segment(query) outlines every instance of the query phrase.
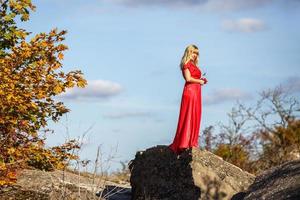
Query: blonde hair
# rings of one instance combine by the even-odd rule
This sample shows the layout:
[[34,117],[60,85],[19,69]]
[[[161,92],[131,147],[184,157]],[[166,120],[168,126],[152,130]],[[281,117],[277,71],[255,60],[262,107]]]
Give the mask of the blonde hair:
[[[184,55],[182,57],[180,65],[180,68],[183,69],[184,64],[186,64],[191,58],[192,52],[196,50],[197,51],[199,51],[198,47],[196,45],[192,44],[188,46],[187,46],[185,50]],[[197,56],[197,58],[195,62],[195,65],[198,66],[199,56]]]

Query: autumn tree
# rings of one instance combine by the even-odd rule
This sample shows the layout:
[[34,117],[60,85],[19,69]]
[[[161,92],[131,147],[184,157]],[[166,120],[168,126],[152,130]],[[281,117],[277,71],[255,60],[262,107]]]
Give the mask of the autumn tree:
[[[300,122],[298,113],[300,109],[298,100],[288,91],[290,89],[279,86],[272,89],[265,90],[259,93],[259,98],[254,105],[247,106],[239,101],[228,114],[228,123],[226,124],[220,122],[215,126],[208,126],[203,132],[205,149],[210,151],[221,157],[225,160],[245,170],[255,174],[274,166],[281,164],[287,161],[300,158]],[[215,127],[219,128],[216,134],[212,131]]]
[[203,132],[204,140],[204,149],[208,151],[212,151],[213,145],[213,143],[216,137],[214,135],[213,137],[213,132],[214,126],[211,125],[209,126],[205,128],[204,128]]
[[87,83],[80,70],[71,71],[66,74],[62,69],[62,61],[64,57],[64,51],[69,48],[61,42],[65,39],[66,31],[54,29],[47,33],[41,33],[30,37],[31,33],[18,27],[16,22],[19,18],[21,23],[29,20],[30,12],[34,11],[35,7],[30,0],[0,0],[1,5],[0,10],[0,114],[0,185],[6,184],[14,179],[16,169],[29,163],[34,163],[33,159],[42,159],[37,157],[41,153],[47,157],[55,155],[56,149],[45,151],[44,144],[45,137],[40,133],[47,131],[47,124],[49,120],[58,121],[63,114],[69,111],[62,102],[55,101],[53,97],[63,92],[68,88],[76,87],[84,87]]
[[225,160],[245,170],[250,171],[249,165],[252,147],[253,138],[250,133],[250,127],[246,126],[246,124],[249,120],[249,118],[244,116],[240,114],[239,106],[238,108],[232,108],[228,114],[227,112],[228,119],[228,123],[226,124],[220,122],[218,123],[219,131],[218,135],[214,137],[214,147],[211,151]]
[[298,99],[291,95],[289,88],[278,86],[273,89],[265,90],[260,93],[260,97],[255,106],[248,107],[242,104],[238,104],[241,108],[241,114],[250,118],[254,121],[256,130],[253,134],[257,138],[258,142],[257,146],[258,152],[258,156],[255,165],[257,167],[257,171],[261,171],[280,164],[287,161],[300,158],[300,126],[299,115],[300,108]]

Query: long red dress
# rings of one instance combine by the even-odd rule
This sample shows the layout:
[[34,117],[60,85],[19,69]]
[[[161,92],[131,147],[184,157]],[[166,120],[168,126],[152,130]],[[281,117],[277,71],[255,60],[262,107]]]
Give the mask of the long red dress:
[[[201,84],[195,83],[185,82],[185,83],[182,95],[180,110],[179,116],[176,133],[173,143],[168,146],[176,153],[180,153],[183,149],[191,147],[198,147],[198,141],[200,125],[202,109]],[[201,73],[200,69],[196,66],[190,61],[185,64],[181,74],[185,75],[184,74],[184,69],[188,68],[192,77],[198,79],[201,77]]]

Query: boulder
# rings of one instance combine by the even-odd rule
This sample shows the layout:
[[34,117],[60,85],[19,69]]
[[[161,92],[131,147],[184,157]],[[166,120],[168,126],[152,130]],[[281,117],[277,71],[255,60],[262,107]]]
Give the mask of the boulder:
[[92,175],[88,176],[80,175],[70,172],[65,172],[57,170],[50,172],[43,171],[39,170],[33,170],[25,169],[20,173],[18,177],[17,182],[14,186],[7,187],[0,190],[0,200],[55,200],[59,199],[70,200],[74,200],[81,199],[79,200],[101,199],[118,200],[130,200],[130,187],[125,186],[114,183],[107,180],[100,179],[92,180]]
[[131,161],[129,166],[131,173],[130,181],[132,189],[132,200],[171,200],[179,200],[230,199],[235,194],[241,191],[245,191],[249,185],[253,183],[255,176],[225,161],[221,158],[208,151],[195,148],[186,149],[179,155],[174,154],[167,146],[161,146],[152,147],[144,151],[140,151],[136,153],[135,159]]
[[277,166],[265,171],[256,177],[254,183],[250,185],[247,191],[236,194],[233,198],[233,200],[254,200],[258,199],[265,200],[300,200],[300,160],[295,160],[293,161],[287,162],[281,165]]

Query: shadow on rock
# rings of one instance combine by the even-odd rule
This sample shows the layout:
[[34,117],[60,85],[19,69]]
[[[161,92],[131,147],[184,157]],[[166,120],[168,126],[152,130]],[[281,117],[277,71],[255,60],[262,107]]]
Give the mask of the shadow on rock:
[[131,176],[130,183],[131,181],[133,199],[137,200],[141,199],[188,199],[193,200],[199,198],[201,192],[199,187],[195,186],[192,174],[192,170],[190,164],[192,157],[187,151],[178,156],[164,146],[158,146],[160,147],[150,148],[143,152],[137,152],[135,160],[130,163]]
[[107,185],[103,191],[98,191],[100,192],[96,193],[96,196],[101,197],[107,200],[130,200],[131,198],[131,189],[129,188],[123,187],[119,187],[112,185]]
[[170,199],[175,200],[221,199],[230,199],[232,195],[247,188],[251,184],[254,179],[253,175],[244,172],[240,169],[224,161],[220,158],[209,152],[200,150],[195,148],[187,149],[177,156],[166,146],[157,146],[137,153],[134,160],[128,165],[131,172],[131,176],[130,180],[132,188],[132,199],[135,200],[166,200]]
[[254,182],[248,189],[245,193],[239,193],[233,196],[232,200],[248,200],[257,199],[280,200],[300,200],[300,160],[294,160],[296,161],[291,161],[278,166],[272,168],[264,172],[257,176]]

